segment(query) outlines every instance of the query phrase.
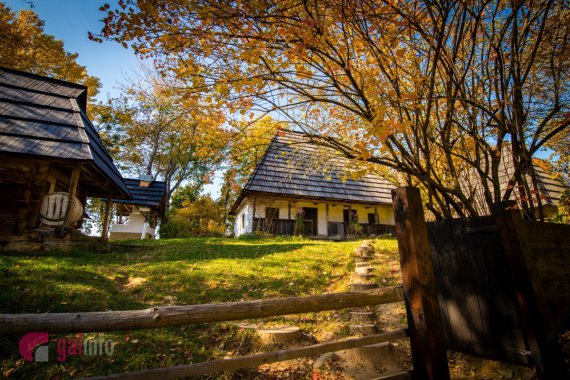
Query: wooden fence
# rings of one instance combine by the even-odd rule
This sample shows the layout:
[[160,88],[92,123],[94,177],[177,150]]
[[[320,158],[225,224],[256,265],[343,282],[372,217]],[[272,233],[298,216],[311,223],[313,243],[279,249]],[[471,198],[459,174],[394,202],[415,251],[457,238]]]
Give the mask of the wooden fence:
[[[392,287],[363,292],[352,292],[281,298],[217,304],[156,307],[143,310],[73,313],[13,314],[0,314],[0,335],[12,335],[35,331],[54,333],[93,332],[145,329],[201,323],[241,320],[358,307],[370,306],[403,301],[402,287]],[[385,333],[318,344],[309,346],[230,359],[217,360],[201,363],[164,368],[159,368],[102,377],[96,379],[162,379],[204,375],[217,372],[235,370],[259,365],[370,345],[408,337],[405,330],[397,330]],[[398,374],[394,379],[401,378],[402,374]]]
[[[492,216],[466,219],[456,219],[425,223],[419,191],[413,188],[398,188],[393,193],[397,233],[414,360],[421,358],[444,367],[444,349],[452,349],[497,359],[507,359],[524,363],[533,362],[539,379],[561,379],[568,377],[556,335],[570,328],[570,226],[524,221],[514,202],[505,202],[494,207]],[[436,344],[427,337],[414,338],[413,332],[421,332],[426,324],[433,333]],[[434,285],[437,292],[430,297],[429,290]],[[420,351],[432,347],[424,354]],[[434,370],[445,371],[437,366]]]

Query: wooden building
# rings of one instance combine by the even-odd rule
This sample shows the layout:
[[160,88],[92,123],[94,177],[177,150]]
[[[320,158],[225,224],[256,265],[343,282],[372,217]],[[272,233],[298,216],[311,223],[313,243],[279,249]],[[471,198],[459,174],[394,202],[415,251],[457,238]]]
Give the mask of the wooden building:
[[[528,198],[530,207],[534,207],[538,216],[538,198],[540,198],[541,205],[544,215],[547,220],[551,218],[557,214],[560,200],[564,192],[567,188],[564,183],[552,177],[543,167],[547,168],[550,164],[535,157],[532,162],[535,177],[536,181],[533,181],[532,175],[530,170],[525,174],[529,187],[524,193],[517,185],[513,189],[510,199],[520,203],[522,198]],[[474,200],[474,206],[481,215],[490,215],[491,211],[485,199],[484,195],[483,184],[479,175],[476,174],[474,168],[461,173],[460,182],[466,194]],[[515,172],[515,167],[509,144],[505,143],[503,146],[498,167],[499,189],[501,194],[505,193],[509,185],[509,181]],[[492,184],[489,180],[488,186],[492,189]]]
[[[104,147],[86,112],[87,102],[87,88],[76,84],[0,67],[0,241],[27,240],[58,226],[60,232],[79,227],[82,221],[84,205],[87,197],[98,197],[129,198],[129,192],[111,157]],[[73,203],[75,207],[66,207]]]
[[150,239],[154,239],[156,234],[156,229],[159,219],[164,219],[167,200],[166,197],[166,182],[158,181],[153,181],[152,176],[142,176],[137,179],[125,179],[124,181],[131,195],[131,199],[114,199],[111,201],[117,205],[117,222],[111,226],[110,233],[110,240]]
[[298,223],[302,222],[303,235],[335,239],[345,237],[354,224],[359,224],[362,235],[378,235],[392,232],[394,223],[391,199],[391,190],[395,187],[381,176],[369,173],[361,179],[355,180],[345,177],[348,171],[357,165],[354,161],[341,156],[335,151],[314,144],[307,135],[297,132],[280,130],[271,141],[263,157],[246,184],[232,208],[231,213],[236,216],[234,231],[235,236],[262,230],[278,235],[294,235],[298,227]]

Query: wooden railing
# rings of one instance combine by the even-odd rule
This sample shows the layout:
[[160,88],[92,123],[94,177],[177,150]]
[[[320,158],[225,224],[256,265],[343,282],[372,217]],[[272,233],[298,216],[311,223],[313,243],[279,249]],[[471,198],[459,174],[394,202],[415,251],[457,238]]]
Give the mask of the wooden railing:
[[[52,333],[93,332],[145,329],[192,324],[240,320],[359,307],[370,306],[404,301],[402,287],[391,287],[362,292],[351,292],[280,298],[216,304],[153,307],[143,310],[73,313],[13,314],[0,314],[0,335],[13,335],[36,331]],[[162,379],[204,375],[217,372],[234,370],[314,355],[359,347],[400,339],[407,337],[407,332],[402,329],[385,333],[317,344],[310,346],[229,359],[217,360],[195,364],[153,369],[101,377],[96,379]]]
[[[296,231],[296,220],[278,219],[254,218],[253,223],[253,231],[261,231],[269,233],[273,235],[284,235],[291,236],[295,235]],[[302,222],[304,227],[301,235],[308,236],[312,236],[317,234],[313,227],[314,225],[313,221],[307,220]]]
[[[389,234],[392,235],[396,232],[393,225],[365,223],[358,223],[362,228],[360,235],[365,236],[376,236]],[[349,223],[341,222],[328,222],[328,236],[346,237],[350,233],[349,228]]]

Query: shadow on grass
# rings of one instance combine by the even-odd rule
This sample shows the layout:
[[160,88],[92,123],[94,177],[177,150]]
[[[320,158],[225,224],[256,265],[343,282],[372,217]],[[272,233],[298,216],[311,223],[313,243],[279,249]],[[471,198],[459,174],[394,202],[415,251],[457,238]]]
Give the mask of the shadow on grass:
[[112,265],[119,264],[133,264],[149,262],[178,261],[194,262],[221,259],[254,259],[267,255],[291,252],[309,246],[319,245],[319,243],[304,241],[285,240],[277,243],[268,243],[272,240],[247,242],[238,240],[210,239],[165,239],[151,242],[155,244],[149,244],[144,241],[128,241],[124,243],[114,243],[115,251],[111,247],[111,252],[96,252],[80,249],[76,249],[65,252],[60,251],[21,253],[14,254],[4,253],[0,257],[25,258],[52,258],[64,260],[71,265],[108,264]]
[[137,301],[129,293],[121,292],[116,282],[109,279],[94,271],[65,267],[50,266],[49,268],[28,268],[21,270],[6,268],[0,269],[0,312],[7,313],[75,312],[132,309],[142,309],[145,305]]

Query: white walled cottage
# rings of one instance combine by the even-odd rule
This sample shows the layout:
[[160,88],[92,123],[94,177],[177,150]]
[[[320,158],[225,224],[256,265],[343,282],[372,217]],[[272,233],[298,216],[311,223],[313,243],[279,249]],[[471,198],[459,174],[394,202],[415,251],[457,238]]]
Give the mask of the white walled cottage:
[[357,180],[345,178],[347,170],[358,163],[340,156],[331,149],[321,147],[314,143],[308,135],[297,132],[280,130],[272,140],[263,157],[240,194],[232,209],[232,214],[236,216],[234,231],[235,236],[260,230],[279,235],[292,235],[302,230],[302,234],[306,236],[329,238],[343,238],[357,223],[362,234],[367,235],[378,235],[392,232],[394,223],[391,199],[391,190],[395,187],[380,175],[369,174]]

